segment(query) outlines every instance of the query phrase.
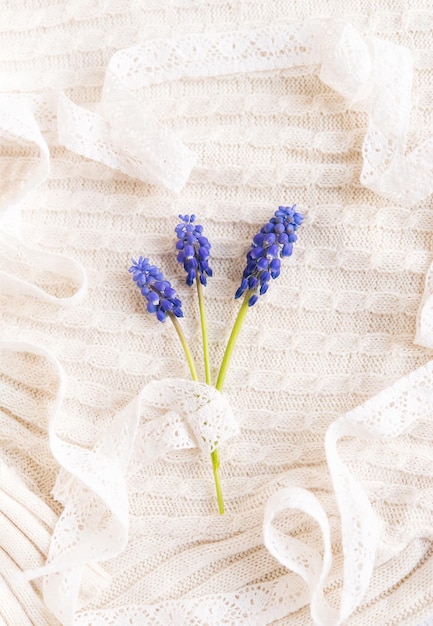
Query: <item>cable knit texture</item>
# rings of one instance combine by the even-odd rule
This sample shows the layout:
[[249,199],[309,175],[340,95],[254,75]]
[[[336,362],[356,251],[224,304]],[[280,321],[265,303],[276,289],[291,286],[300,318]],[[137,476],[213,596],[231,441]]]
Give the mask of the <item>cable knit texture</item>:
[[[97,1],[7,0],[0,16],[0,349],[0,623],[10,625],[224,625],[425,625],[433,610],[433,467],[433,360],[432,195],[433,111],[433,14],[420,2],[386,1],[373,11],[370,2],[254,0]],[[210,240],[213,276],[205,290],[213,380],[240,304],[234,298],[251,239],[278,207],[294,205],[306,217],[290,261],[283,265],[280,277],[247,313],[222,394],[204,383],[193,382],[174,330],[146,313],[144,300],[127,274],[131,257],[146,256],[165,273],[182,300],[184,329],[203,381],[198,305],[175,254],[177,215],[195,214]],[[219,448],[226,514],[217,514],[209,453]]]

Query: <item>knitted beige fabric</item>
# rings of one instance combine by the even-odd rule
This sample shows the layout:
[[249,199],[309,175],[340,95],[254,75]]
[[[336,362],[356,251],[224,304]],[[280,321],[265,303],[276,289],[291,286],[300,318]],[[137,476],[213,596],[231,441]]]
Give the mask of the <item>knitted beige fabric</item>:
[[[429,141],[433,135],[433,11],[420,2],[319,2],[188,0],[135,2],[131,0],[5,1],[0,10],[0,195],[4,225],[1,238],[0,517],[0,624],[265,625],[416,625],[433,613],[433,468],[433,374],[429,276],[433,228]],[[221,396],[189,380],[189,370],[173,328],[149,315],[128,271],[131,256],[148,256],[175,284],[184,306],[183,326],[203,381],[200,326],[195,290],[188,288],[174,251],[177,214],[195,213],[212,243],[213,276],[205,290],[213,380],[240,304],[234,298],[251,238],[280,205],[296,204],[306,218],[292,257],[284,262],[281,275],[248,313]],[[221,472],[226,514],[217,515],[209,448],[199,446],[210,417],[220,442]],[[421,147],[411,163],[393,167],[392,149]],[[376,164],[374,138],[388,137],[385,171]],[[402,56],[395,77],[382,62],[388,54]],[[413,86],[398,82],[399,75],[410,76],[409,57],[414,60]],[[352,59],[338,56],[340,36],[353,52]],[[377,115],[384,98],[394,106]]]

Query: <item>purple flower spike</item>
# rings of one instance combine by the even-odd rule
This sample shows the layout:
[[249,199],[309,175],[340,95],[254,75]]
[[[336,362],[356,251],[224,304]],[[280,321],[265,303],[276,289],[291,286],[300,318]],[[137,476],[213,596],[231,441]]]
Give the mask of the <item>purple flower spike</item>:
[[240,297],[247,291],[251,292],[248,303],[251,307],[257,302],[259,295],[263,295],[268,289],[270,279],[275,279],[280,275],[281,258],[292,255],[293,244],[297,239],[296,230],[302,224],[304,217],[295,211],[296,205],[290,207],[280,206],[268,223],[255,235],[247,256],[247,263],[243,275],[241,284],[235,295],[235,299]]
[[174,228],[178,238],[176,245],[176,249],[178,250],[177,261],[182,264],[187,274],[186,282],[188,286],[192,286],[197,276],[203,286],[207,285],[207,277],[212,275],[212,271],[209,265],[209,260],[211,244],[203,234],[203,226],[195,224],[195,215],[178,215],[182,222]]
[[147,309],[149,313],[155,313],[158,320],[164,323],[169,312],[177,317],[183,317],[180,299],[177,296],[169,281],[165,280],[161,271],[155,266],[150,264],[149,259],[140,256],[138,260],[132,259],[132,265],[129,270],[132,274],[132,278],[140,289],[142,294],[147,299]]

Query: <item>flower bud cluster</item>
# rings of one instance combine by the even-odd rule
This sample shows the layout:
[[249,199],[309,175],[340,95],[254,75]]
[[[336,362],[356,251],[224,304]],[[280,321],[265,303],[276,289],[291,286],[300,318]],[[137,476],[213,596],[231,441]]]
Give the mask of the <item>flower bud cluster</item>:
[[138,260],[132,259],[132,265],[129,270],[133,275],[132,278],[140,289],[142,294],[147,299],[147,311],[150,313],[155,313],[158,320],[164,323],[168,314],[172,314],[177,317],[183,317],[181,301],[177,296],[176,292],[169,281],[165,280],[161,270],[154,265],[151,265],[148,258],[143,258],[141,255]]
[[274,215],[264,227],[255,236],[247,256],[247,263],[243,273],[241,284],[235,295],[235,299],[240,297],[246,292],[250,293],[248,303],[251,307],[257,302],[258,298],[268,290],[270,280],[279,277],[281,265],[281,258],[291,256],[293,249],[293,244],[297,239],[296,231],[303,221],[303,216],[295,211],[296,205],[290,207],[279,206]]
[[177,261],[182,264],[187,273],[186,284],[192,286],[198,275],[201,284],[205,286],[207,283],[207,276],[212,276],[212,271],[209,265],[209,258],[211,245],[209,241],[203,234],[203,227],[194,223],[195,221],[195,215],[178,215],[182,222],[174,228],[178,238],[176,245],[176,249],[178,250]]

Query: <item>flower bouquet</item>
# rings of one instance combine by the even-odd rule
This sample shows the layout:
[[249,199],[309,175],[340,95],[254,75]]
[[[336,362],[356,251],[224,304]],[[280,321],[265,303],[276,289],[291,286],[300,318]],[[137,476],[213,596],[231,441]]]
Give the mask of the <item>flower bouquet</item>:
[[[220,393],[223,388],[233,351],[248,309],[256,304],[260,297],[267,292],[271,279],[276,279],[281,273],[281,259],[292,255],[293,245],[297,239],[296,231],[303,221],[303,216],[296,211],[296,204],[290,207],[279,206],[271,218],[254,237],[246,257],[246,265],[242,276],[241,283],[235,294],[235,298],[244,298],[235,321],[220,365],[215,387]],[[187,274],[186,283],[189,287],[196,285],[201,324],[205,378],[205,383],[212,386],[204,292],[208,279],[213,273],[209,264],[211,245],[207,237],[203,235],[203,226],[196,223],[195,215],[179,215],[180,222],[175,229],[177,237],[176,247],[177,253],[177,261],[182,264]],[[171,283],[165,279],[161,270],[150,262],[148,258],[140,256],[138,260],[132,259],[132,265],[129,270],[135,283],[146,300],[148,313],[155,314],[160,322],[164,323],[168,317],[172,322],[182,345],[193,381],[199,381],[193,357],[179,320],[183,316],[182,303]],[[224,514],[224,504],[219,471],[220,465],[219,448],[211,451],[211,456],[219,513]]]

